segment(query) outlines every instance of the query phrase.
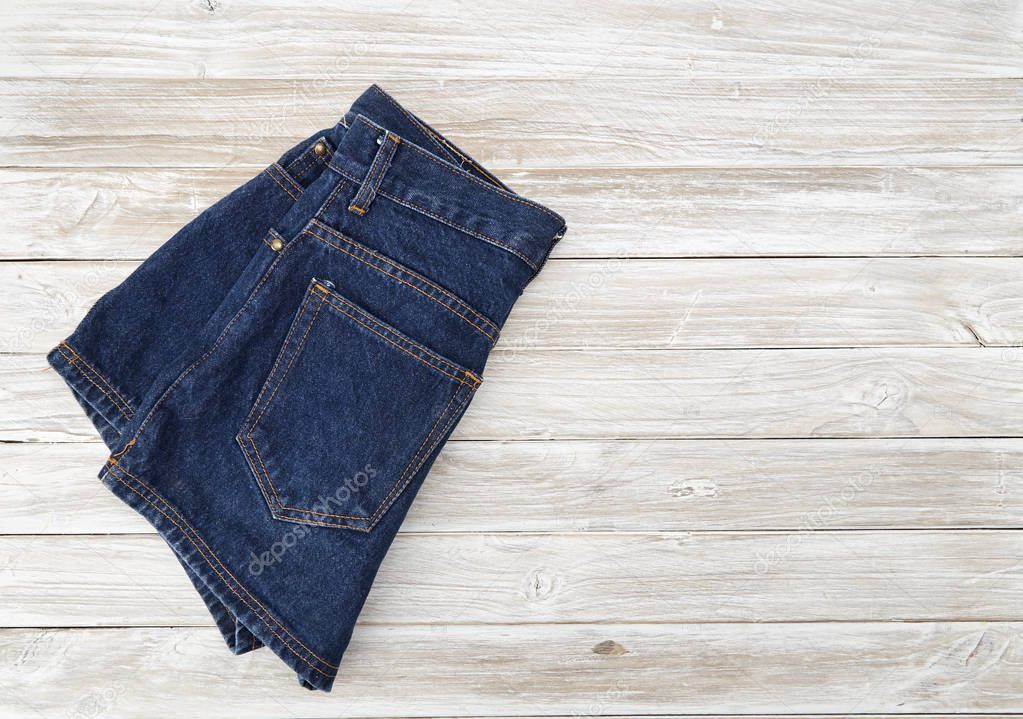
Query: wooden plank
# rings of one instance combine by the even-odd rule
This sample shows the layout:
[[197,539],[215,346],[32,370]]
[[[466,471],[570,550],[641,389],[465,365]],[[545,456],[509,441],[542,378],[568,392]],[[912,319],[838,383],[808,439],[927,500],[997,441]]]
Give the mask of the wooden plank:
[[798,624],[459,626],[362,627],[357,630],[332,695],[325,696],[297,690],[293,674],[266,650],[231,658],[214,628],[182,629],[0,630],[0,655],[7,669],[3,690],[10,716],[64,715],[89,698],[121,717],[151,717],[155,707],[173,706],[176,716],[201,716],[215,704],[219,718],[288,715],[314,717],[352,716],[525,715],[624,715],[676,713],[770,714],[906,712],[997,712],[1018,710],[1023,678],[1018,670],[1021,624],[930,623]]
[[[1,260],[92,260],[1,266],[0,362],[0,624],[80,625],[89,629],[0,629],[0,714],[7,716],[195,715],[242,716],[679,716],[708,715],[980,716],[1021,710],[1019,592],[1021,401],[1019,257],[1023,257],[1023,87],[1019,59],[1022,15],[1015,3],[936,0],[923,12],[911,3],[707,3],[533,4],[387,1],[344,9],[287,2],[140,4],[6,3],[0,49],[0,187],[11,209]],[[170,553],[149,528],[94,480],[106,449],[38,355],[77,321],[88,304],[187,220],[345,107],[371,81],[379,81],[524,193],[566,214],[572,231],[513,316],[476,405],[443,455],[385,565],[332,697],[304,693],[268,650],[231,659]],[[147,622],[175,627],[95,628]]]
[[907,349],[885,348],[852,350],[702,351],[636,351],[518,352],[495,357],[488,371],[489,387],[483,388],[460,427],[458,437],[491,439],[580,437],[693,438],[722,437],[872,437],[1016,436],[1023,411],[1023,364],[1016,349]]
[[[898,439],[894,440],[704,440],[493,442],[453,441],[446,446],[402,527],[407,532],[477,532],[782,530],[833,529],[1016,528],[1023,524],[1023,439]],[[95,477],[108,453],[99,443],[0,443],[0,532],[7,534],[152,533],[150,525],[116,499]]]
[[[776,256],[1023,255],[1023,167],[893,168],[685,169],[613,170],[522,170],[503,173],[506,180],[521,194],[544,202],[568,218],[570,232],[555,250],[555,257],[663,257]],[[216,169],[103,168],[97,169],[62,168],[56,169],[0,168],[0,188],[11,207],[35,208],[9,216],[0,259],[144,259],[200,211],[250,178],[256,169],[227,167]]]
[[502,333],[505,350],[603,348],[690,349],[714,348],[927,345],[1018,345],[1023,343],[1023,260],[1002,258],[972,259],[899,259],[603,260],[554,262],[523,297]]
[[[704,80],[672,76],[629,81],[601,79],[476,81],[401,81],[387,84],[397,97],[492,169],[599,167],[620,167],[932,166],[1023,163],[1019,107],[1023,101],[1023,79],[837,80],[822,88],[818,80]],[[338,119],[339,114],[364,88],[364,82],[344,78],[323,88],[310,81],[278,80],[175,81],[171,80],[7,79],[0,81],[0,107],[7,109],[0,123],[0,164],[55,167],[80,166],[265,167],[290,145]]]
[[[372,624],[481,624],[623,622],[708,622],[1021,620],[1023,601],[1023,531],[911,531],[894,538],[891,531],[851,532],[809,530],[802,532],[667,534],[628,533],[520,534],[403,534],[391,547],[360,620]],[[85,536],[32,536],[0,536],[0,626],[56,627],[213,625],[210,615],[164,541],[155,535]],[[300,538],[292,550],[282,545],[251,546],[252,562],[232,568],[242,582],[253,580],[248,572],[290,574],[289,553],[302,551]],[[291,529],[282,524],[278,541],[286,542]]]
[[461,79],[467,76],[499,78],[643,74],[673,67],[688,76],[914,76],[1013,75],[1017,74],[1019,18],[1008,3],[961,3],[948,0],[931,3],[927,13],[879,2],[805,4],[792,0],[769,3],[738,2],[713,8],[692,0],[667,4],[626,3],[607,5],[597,14],[582,0],[524,8],[492,1],[470,4],[442,0],[424,5],[397,0],[339,9],[295,2],[207,3],[122,6],[106,0],[76,3],[73,13],[64,4],[54,1],[4,5],[7,41],[0,56],[0,76],[185,77],[309,77],[327,85],[340,77]]
[[[831,259],[774,259],[604,260],[554,260],[525,293],[505,327],[500,347],[505,350],[603,348],[646,349],[916,345],[1011,346],[1023,344],[1023,258]],[[0,299],[0,348],[7,352],[45,352],[61,341],[102,294],[119,283],[138,263],[98,261],[90,262],[0,262],[0,284],[8,289]]]
[[[556,351],[494,351],[484,382],[454,435],[460,439],[691,438],[895,437],[1020,437],[1023,408],[1023,366],[1018,348],[977,348],[875,348],[818,350]],[[96,433],[62,382],[39,355],[0,355],[0,386],[5,388],[6,409],[0,420],[0,441],[95,441]]]

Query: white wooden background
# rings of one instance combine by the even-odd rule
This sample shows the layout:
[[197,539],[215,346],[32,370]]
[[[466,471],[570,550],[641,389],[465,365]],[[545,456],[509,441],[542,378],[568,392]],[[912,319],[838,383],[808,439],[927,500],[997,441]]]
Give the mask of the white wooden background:
[[[735,714],[966,715],[1023,712],[1023,3],[1018,0],[677,0],[513,2],[498,0],[385,0],[374,2],[3,0],[0,15],[0,182],[3,204],[0,282],[0,717],[434,717]],[[512,315],[479,395],[433,473],[383,567],[332,695],[306,692],[268,650],[231,658],[203,606],[162,541],[94,479],[104,448],[42,355],[95,300],[193,215],[340,112],[375,80],[524,192],[565,214],[571,231]]]

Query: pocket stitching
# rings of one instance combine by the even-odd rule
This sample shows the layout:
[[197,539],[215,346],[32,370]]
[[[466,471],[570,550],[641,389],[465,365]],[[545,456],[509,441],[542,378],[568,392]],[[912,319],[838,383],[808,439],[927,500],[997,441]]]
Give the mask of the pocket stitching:
[[[284,357],[283,349],[289,345],[307,310],[309,302],[316,293],[320,293],[320,301],[313,313],[291,357],[267,398],[262,401],[270,384],[264,386],[246,420],[239,437],[242,450],[270,506],[271,512],[277,519],[290,519],[311,524],[336,527],[346,527],[362,531],[369,531],[403,492],[416,472],[478,387],[481,380],[468,370],[458,370],[474,382],[467,382],[443,370],[334,304],[334,296],[319,284],[314,284],[308,292],[297,317],[286,338],[269,376],[273,378]],[[460,391],[457,385],[447,403],[405,468],[372,514],[364,516],[329,514],[290,506],[283,503],[258,450],[253,434],[304,347],[309,335],[324,304],[384,339],[398,349],[458,383],[468,392],[453,412],[448,411]],[[318,522],[301,517],[289,516],[286,511],[367,522],[368,526],[364,528],[341,522]],[[271,501],[245,447],[245,438],[251,447],[273,496]],[[448,418],[441,433],[424,453],[423,449],[446,415]],[[440,361],[445,361],[420,345],[395,333],[398,338],[410,343]],[[363,313],[367,318],[380,324],[382,329],[388,328],[342,297],[336,297],[342,302]]]
[[[296,320],[293,324],[285,338],[281,348],[288,346],[295,331],[301,324],[301,320],[305,313],[308,305],[313,296],[311,292],[307,294],[298,312]],[[252,423],[252,418],[261,404],[264,395],[269,387],[268,382],[261,390],[256,400],[245,421],[245,425],[248,426]],[[285,353],[281,352],[276,359],[274,364],[267,378],[272,378],[276,372]]]
[[284,175],[280,167],[275,163],[263,171],[290,197],[294,200],[298,200],[298,195],[292,193],[278,178],[270,169],[277,169],[287,181],[293,185],[296,185],[291,179]]
[[[382,326],[380,330],[376,329],[353,314],[347,312],[345,306],[334,303],[337,298],[326,294],[326,290],[320,289],[324,294],[324,299],[327,305],[337,312],[346,316],[380,337],[395,347],[440,373],[461,384],[471,387],[478,386],[479,380],[475,375],[466,370],[451,368],[455,367],[439,356],[434,354],[421,345],[405,338],[401,337],[392,338],[385,334],[386,327]],[[429,357],[464,375],[470,381],[466,382],[463,378],[453,374],[399,343],[398,339],[404,342],[409,342],[418,350],[425,353]],[[355,309],[354,305],[347,304]]]
[[[281,386],[295,361],[301,352],[323,304],[322,299],[314,312],[299,343],[276,385],[264,404],[258,415],[245,432],[249,440],[253,450],[262,468],[268,484],[278,505],[285,506],[269,476],[252,436],[253,432]],[[308,296],[298,319],[304,314],[309,300]],[[272,376],[282,357],[278,355],[278,359],[270,376]],[[284,345],[286,347],[293,332],[289,332]],[[292,331],[301,323],[297,322],[292,328]]]
[[[396,481],[389,492],[381,501],[381,506],[390,499],[395,489],[407,476],[415,463],[424,456],[423,449],[426,444],[434,434],[442,419],[448,415],[448,410],[460,390],[456,387],[444,408],[439,414],[433,425],[410,460],[408,464]],[[283,505],[282,508],[302,513],[334,518],[361,520],[374,523],[373,520],[383,513],[378,509],[368,516],[355,516],[326,513]],[[421,461],[416,465],[416,469],[421,465]]]
[[[422,453],[416,466],[410,473],[407,467],[403,475],[395,484],[371,518],[370,529],[374,526],[383,515],[404,491],[425,459],[444,435],[451,424],[461,411],[462,407],[467,403],[474,392],[470,391],[453,411],[443,429],[434,442],[426,452]],[[404,483],[398,488],[398,483],[404,479]]]
[[324,144],[325,152],[321,155],[316,155],[312,146],[304,152],[285,169],[295,178],[300,180],[307,169],[313,165],[315,160],[319,160],[324,167],[328,166],[330,150],[324,138],[321,137],[318,141]]
[[365,253],[391,267],[394,271],[406,274],[442,294],[456,304],[465,312],[472,315],[483,324],[493,328],[493,335],[468,317],[442,301],[426,290],[400,277],[389,272],[348,250],[307,229],[303,230],[328,246],[342,252],[421,293],[462,319],[486,336],[493,345],[496,341],[499,327],[452,293],[415,272],[343,235],[332,228],[314,220],[313,224],[349,245],[354,250]]

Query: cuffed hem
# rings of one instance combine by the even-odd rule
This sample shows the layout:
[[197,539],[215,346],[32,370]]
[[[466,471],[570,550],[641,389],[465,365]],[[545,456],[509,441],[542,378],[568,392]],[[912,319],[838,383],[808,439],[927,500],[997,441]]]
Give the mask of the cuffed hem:
[[113,383],[95,369],[94,363],[88,362],[65,341],[47,354],[47,362],[64,380],[107,446],[114,449],[126,427],[134,417],[135,409]]
[[[264,607],[251,591],[241,584],[181,513],[140,479],[114,461],[110,461],[103,469],[99,477],[111,491],[145,518],[174,550],[181,562],[189,568],[193,583],[202,582],[219,604],[207,603],[232,651],[242,653],[249,649],[238,645],[251,637],[267,646],[298,675],[301,684],[307,688],[330,691],[337,673],[337,666],[316,655]],[[218,617],[217,606],[233,616]],[[232,629],[237,633],[233,643],[227,629]],[[196,585],[205,601],[208,596]]]

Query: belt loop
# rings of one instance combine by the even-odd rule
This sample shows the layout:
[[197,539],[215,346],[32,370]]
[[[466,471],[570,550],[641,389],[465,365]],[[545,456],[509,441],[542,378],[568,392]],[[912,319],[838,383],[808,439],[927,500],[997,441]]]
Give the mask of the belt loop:
[[400,140],[398,136],[386,130],[384,135],[376,140],[380,146],[358,192],[347,209],[361,216],[367,212],[377,192],[379,185],[389,166]]

